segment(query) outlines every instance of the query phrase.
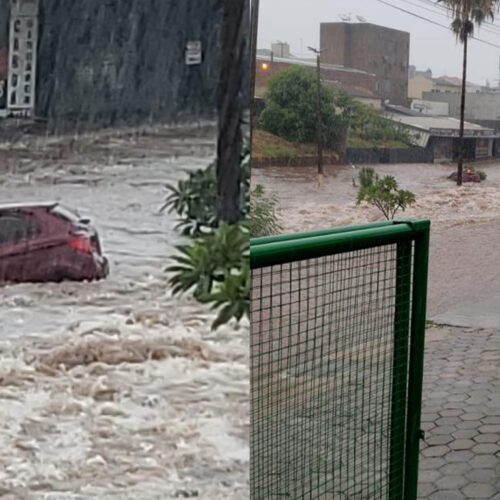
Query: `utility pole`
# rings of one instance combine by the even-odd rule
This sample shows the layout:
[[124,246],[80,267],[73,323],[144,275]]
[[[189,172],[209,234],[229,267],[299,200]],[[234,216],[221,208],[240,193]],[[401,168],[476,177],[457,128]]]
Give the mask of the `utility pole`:
[[253,130],[255,125],[254,120],[255,85],[256,79],[257,48],[259,12],[259,0],[251,0],[251,19],[250,23],[251,43],[250,53],[251,63],[251,77],[250,100],[250,146],[252,149],[253,143]]
[[317,124],[317,145],[318,167],[318,187],[321,188],[323,184],[324,179],[323,158],[323,140],[321,110],[321,75],[320,50],[309,47],[307,48],[315,53],[317,57],[317,94],[316,98]]

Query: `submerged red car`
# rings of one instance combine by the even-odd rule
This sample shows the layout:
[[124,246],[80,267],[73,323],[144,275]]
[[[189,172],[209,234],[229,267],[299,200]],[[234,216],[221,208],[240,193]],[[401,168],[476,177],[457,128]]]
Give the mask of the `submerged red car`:
[[107,259],[103,256],[98,234],[88,219],[81,218],[77,211],[68,209],[56,202],[46,203],[0,205],[0,282],[42,282],[72,280],[78,281],[103,279],[110,273]]

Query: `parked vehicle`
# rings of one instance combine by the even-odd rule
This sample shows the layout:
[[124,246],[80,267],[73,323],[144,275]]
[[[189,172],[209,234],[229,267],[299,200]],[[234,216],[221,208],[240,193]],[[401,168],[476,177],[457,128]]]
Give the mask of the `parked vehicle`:
[[58,282],[66,280],[93,280],[105,278],[109,273],[108,260],[103,256],[98,234],[88,219],[84,219],[75,211],[67,208],[56,202],[46,203],[0,205],[0,282]]

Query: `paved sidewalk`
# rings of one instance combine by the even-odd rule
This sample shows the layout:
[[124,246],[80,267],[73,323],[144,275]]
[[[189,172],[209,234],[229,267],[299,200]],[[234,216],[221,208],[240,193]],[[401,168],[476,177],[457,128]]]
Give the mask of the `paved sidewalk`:
[[426,436],[421,450],[419,482],[419,498],[435,500],[484,499],[500,500],[500,330],[478,330],[449,327],[434,327],[428,330],[426,346],[422,424]]

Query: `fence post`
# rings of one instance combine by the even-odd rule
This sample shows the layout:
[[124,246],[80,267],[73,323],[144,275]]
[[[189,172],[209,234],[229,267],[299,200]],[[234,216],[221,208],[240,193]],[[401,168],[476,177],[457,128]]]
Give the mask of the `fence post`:
[[407,412],[406,470],[406,475],[404,500],[413,500],[417,499],[419,453],[421,434],[420,426],[422,393],[425,337],[426,321],[427,281],[428,276],[429,242],[430,225],[429,221],[421,221],[417,229],[418,233],[415,240],[414,255],[413,286],[413,303],[411,323],[410,358],[408,389],[409,393]]
[[404,487],[404,450],[406,435],[405,423],[407,388],[408,346],[410,311],[412,242],[399,242],[397,246],[396,271],[396,297],[394,323],[394,337],[392,377],[391,422],[389,483],[389,500],[400,500]]

